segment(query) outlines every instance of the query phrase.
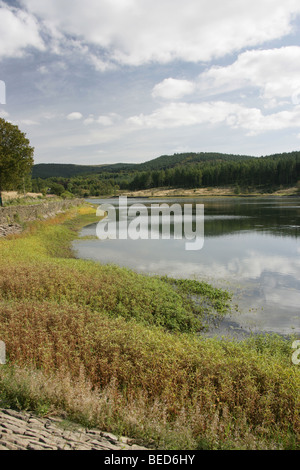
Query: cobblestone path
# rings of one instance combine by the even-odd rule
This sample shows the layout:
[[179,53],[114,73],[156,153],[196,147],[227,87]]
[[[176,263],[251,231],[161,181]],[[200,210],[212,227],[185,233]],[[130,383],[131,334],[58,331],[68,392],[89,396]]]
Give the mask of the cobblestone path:
[[118,439],[115,435],[97,430],[90,430],[84,428],[68,429],[62,426],[62,419],[54,417],[44,418],[36,417],[30,413],[18,412],[13,410],[0,408],[0,450],[104,450],[108,451],[127,450],[142,450],[146,448],[135,445],[127,438],[122,437]]

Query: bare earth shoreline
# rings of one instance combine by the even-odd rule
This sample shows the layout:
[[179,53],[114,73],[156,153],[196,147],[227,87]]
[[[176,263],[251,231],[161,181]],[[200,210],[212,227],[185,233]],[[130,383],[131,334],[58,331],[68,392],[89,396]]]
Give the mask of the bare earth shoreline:
[[260,191],[255,191],[243,192],[242,190],[238,193],[231,187],[210,187],[190,189],[178,188],[169,189],[165,188],[153,188],[145,190],[133,191],[120,191],[119,196],[136,197],[233,197],[259,197],[282,196],[295,196],[299,195],[299,188],[295,186],[290,188],[280,189],[271,193]]

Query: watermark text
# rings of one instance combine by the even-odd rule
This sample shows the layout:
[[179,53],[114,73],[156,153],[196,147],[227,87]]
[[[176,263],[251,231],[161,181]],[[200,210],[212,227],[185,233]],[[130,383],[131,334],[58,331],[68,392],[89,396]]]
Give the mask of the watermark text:
[[295,350],[292,355],[292,363],[296,365],[299,365],[300,363],[300,340],[295,340],[292,344],[292,348],[295,349]]
[[140,203],[136,203],[128,206],[127,197],[119,197],[119,203],[117,207],[109,203],[100,205],[97,210],[97,216],[105,217],[97,224],[96,232],[98,238],[102,240],[109,239],[132,239],[130,240],[146,239],[185,239],[185,250],[199,250],[203,247],[204,241],[204,204],[184,204],[182,205],[175,203],[171,205],[165,203],[159,204],[152,204],[148,206]]
[[6,347],[4,342],[2,341],[0,341],[0,365],[2,365],[6,364]]
[[6,86],[4,81],[0,80],[0,104],[6,104]]

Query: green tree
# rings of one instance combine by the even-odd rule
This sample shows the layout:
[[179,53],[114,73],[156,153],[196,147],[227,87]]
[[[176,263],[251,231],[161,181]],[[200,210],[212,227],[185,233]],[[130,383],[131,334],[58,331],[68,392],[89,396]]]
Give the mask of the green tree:
[[17,125],[14,125],[0,118],[0,204],[2,207],[2,199],[1,194],[3,190],[8,190],[15,189],[21,186],[24,179],[31,171],[33,164],[33,158],[34,148],[30,146],[30,142],[26,137],[25,133],[21,132]]
[[53,182],[50,186],[50,192],[55,195],[60,196],[65,192],[65,189],[63,185],[59,183]]

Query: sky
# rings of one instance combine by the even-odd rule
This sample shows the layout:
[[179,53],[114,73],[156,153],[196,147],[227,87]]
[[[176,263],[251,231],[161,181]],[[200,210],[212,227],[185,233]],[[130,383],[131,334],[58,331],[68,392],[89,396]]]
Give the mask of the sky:
[[299,150],[300,140],[300,0],[151,0],[0,0],[0,117],[19,126],[35,149],[34,163],[101,164],[123,162],[137,163],[147,161],[162,155],[186,152],[215,152],[259,156]]

